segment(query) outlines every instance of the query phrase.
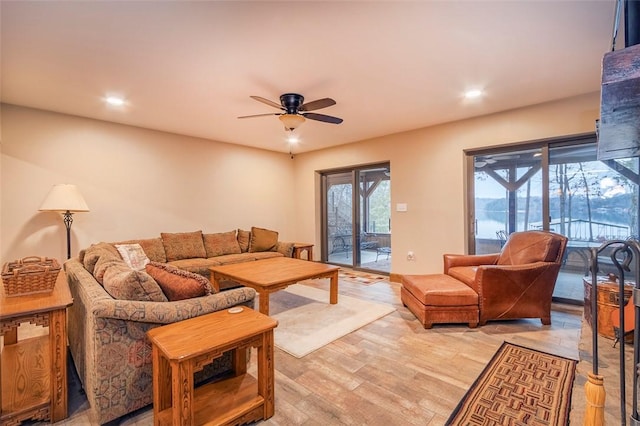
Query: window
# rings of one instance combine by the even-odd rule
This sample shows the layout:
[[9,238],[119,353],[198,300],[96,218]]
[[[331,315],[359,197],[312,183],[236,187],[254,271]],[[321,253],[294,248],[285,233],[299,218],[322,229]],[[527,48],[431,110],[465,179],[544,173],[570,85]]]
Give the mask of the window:
[[[578,137],[467,153],[471,193],[468,200],[470,224],[469,252],[478,254],[498,252],[511,232],[535,229],[551,230],[567,236],[569,240],[564,263],[557,282],[554,298],[579,302],[583,302],[583,288],[582,277],[588,273],[589,247],[599,247],[604,240],[638,238],[639,158],[598,161],[597,156],[595,135]],[[601,266],[601,273],[616,272],[604,262]]]

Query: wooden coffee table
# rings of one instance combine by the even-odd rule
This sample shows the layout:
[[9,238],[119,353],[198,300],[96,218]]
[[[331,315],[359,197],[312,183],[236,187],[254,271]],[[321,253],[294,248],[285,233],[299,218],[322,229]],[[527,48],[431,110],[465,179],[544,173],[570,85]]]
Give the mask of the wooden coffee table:
[[330,278],[330,304],[336,304],[338,300],[338,273],[339,267],[310,261],[283,257],[278,257],[254,261],[210,267],[211,279],[214,288],[219,291],[219,281],[229,279],[256,290],[259,295],[259,311],[265,315],[269,315],[269,294],[281,290],[291,285],[307,279]]

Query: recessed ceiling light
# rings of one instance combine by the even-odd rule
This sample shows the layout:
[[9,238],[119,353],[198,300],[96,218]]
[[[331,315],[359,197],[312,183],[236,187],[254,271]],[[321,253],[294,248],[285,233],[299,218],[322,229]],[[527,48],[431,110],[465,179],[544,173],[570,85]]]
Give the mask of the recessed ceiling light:
[[483,91],[479,89],[474,89],[472,90],[467,90],[469,91],[465,92],[464,97],[467,99],[475,99],[480,97],[483,95]]
[[299,140],[297,136],[295,135],[289,135],[288,140],[289,143],[295,144],[299,142]]
[[125,101],[122,98],[114,96],[109,96],[105,98],[105,102],[110,105],[115,106],[120,106],[124,105]]

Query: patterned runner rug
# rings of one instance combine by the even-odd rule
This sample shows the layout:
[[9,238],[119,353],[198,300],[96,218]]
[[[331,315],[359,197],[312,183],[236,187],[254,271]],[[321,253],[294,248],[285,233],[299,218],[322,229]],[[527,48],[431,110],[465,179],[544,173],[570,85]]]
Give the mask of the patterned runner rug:
[[380,281],[388,280],[388,277],[378,274],[352,270],[353,269],[340,268],[339,273],[339,278],[353,282],[365,285],[370,285]]
[[571,393],[577,361],[504,342],[460,402],[448,420],[447,425],[567,425],[571,398]]

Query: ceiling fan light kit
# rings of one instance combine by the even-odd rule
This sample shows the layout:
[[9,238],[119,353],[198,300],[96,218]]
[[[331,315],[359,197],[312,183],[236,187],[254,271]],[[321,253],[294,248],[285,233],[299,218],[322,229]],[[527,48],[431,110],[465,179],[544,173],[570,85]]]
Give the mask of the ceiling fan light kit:
[[287,93],[280,96],[280,105],[268,99],[258,96],[249,96],[253,99],[270,106],[280,109],[283,113],[272,113],[251,115],[238,117],[239,118],[249,118],[274,115],[277,115],[287,131],[292,131],[298,127],[308,119],[333,124],[339,124],[343,122],[343,119],[327,115],[308,112],[331,106],[337,104],[332,98],[323,98],[310,102],[304,103],[304,96],[294,93]]
[[283,114],[279,116],[279,120],[284,124],[285,130],[292,131],[305,122],[305,118],[301,115],[294,114],[290,114],[286,113],[288,114]]

